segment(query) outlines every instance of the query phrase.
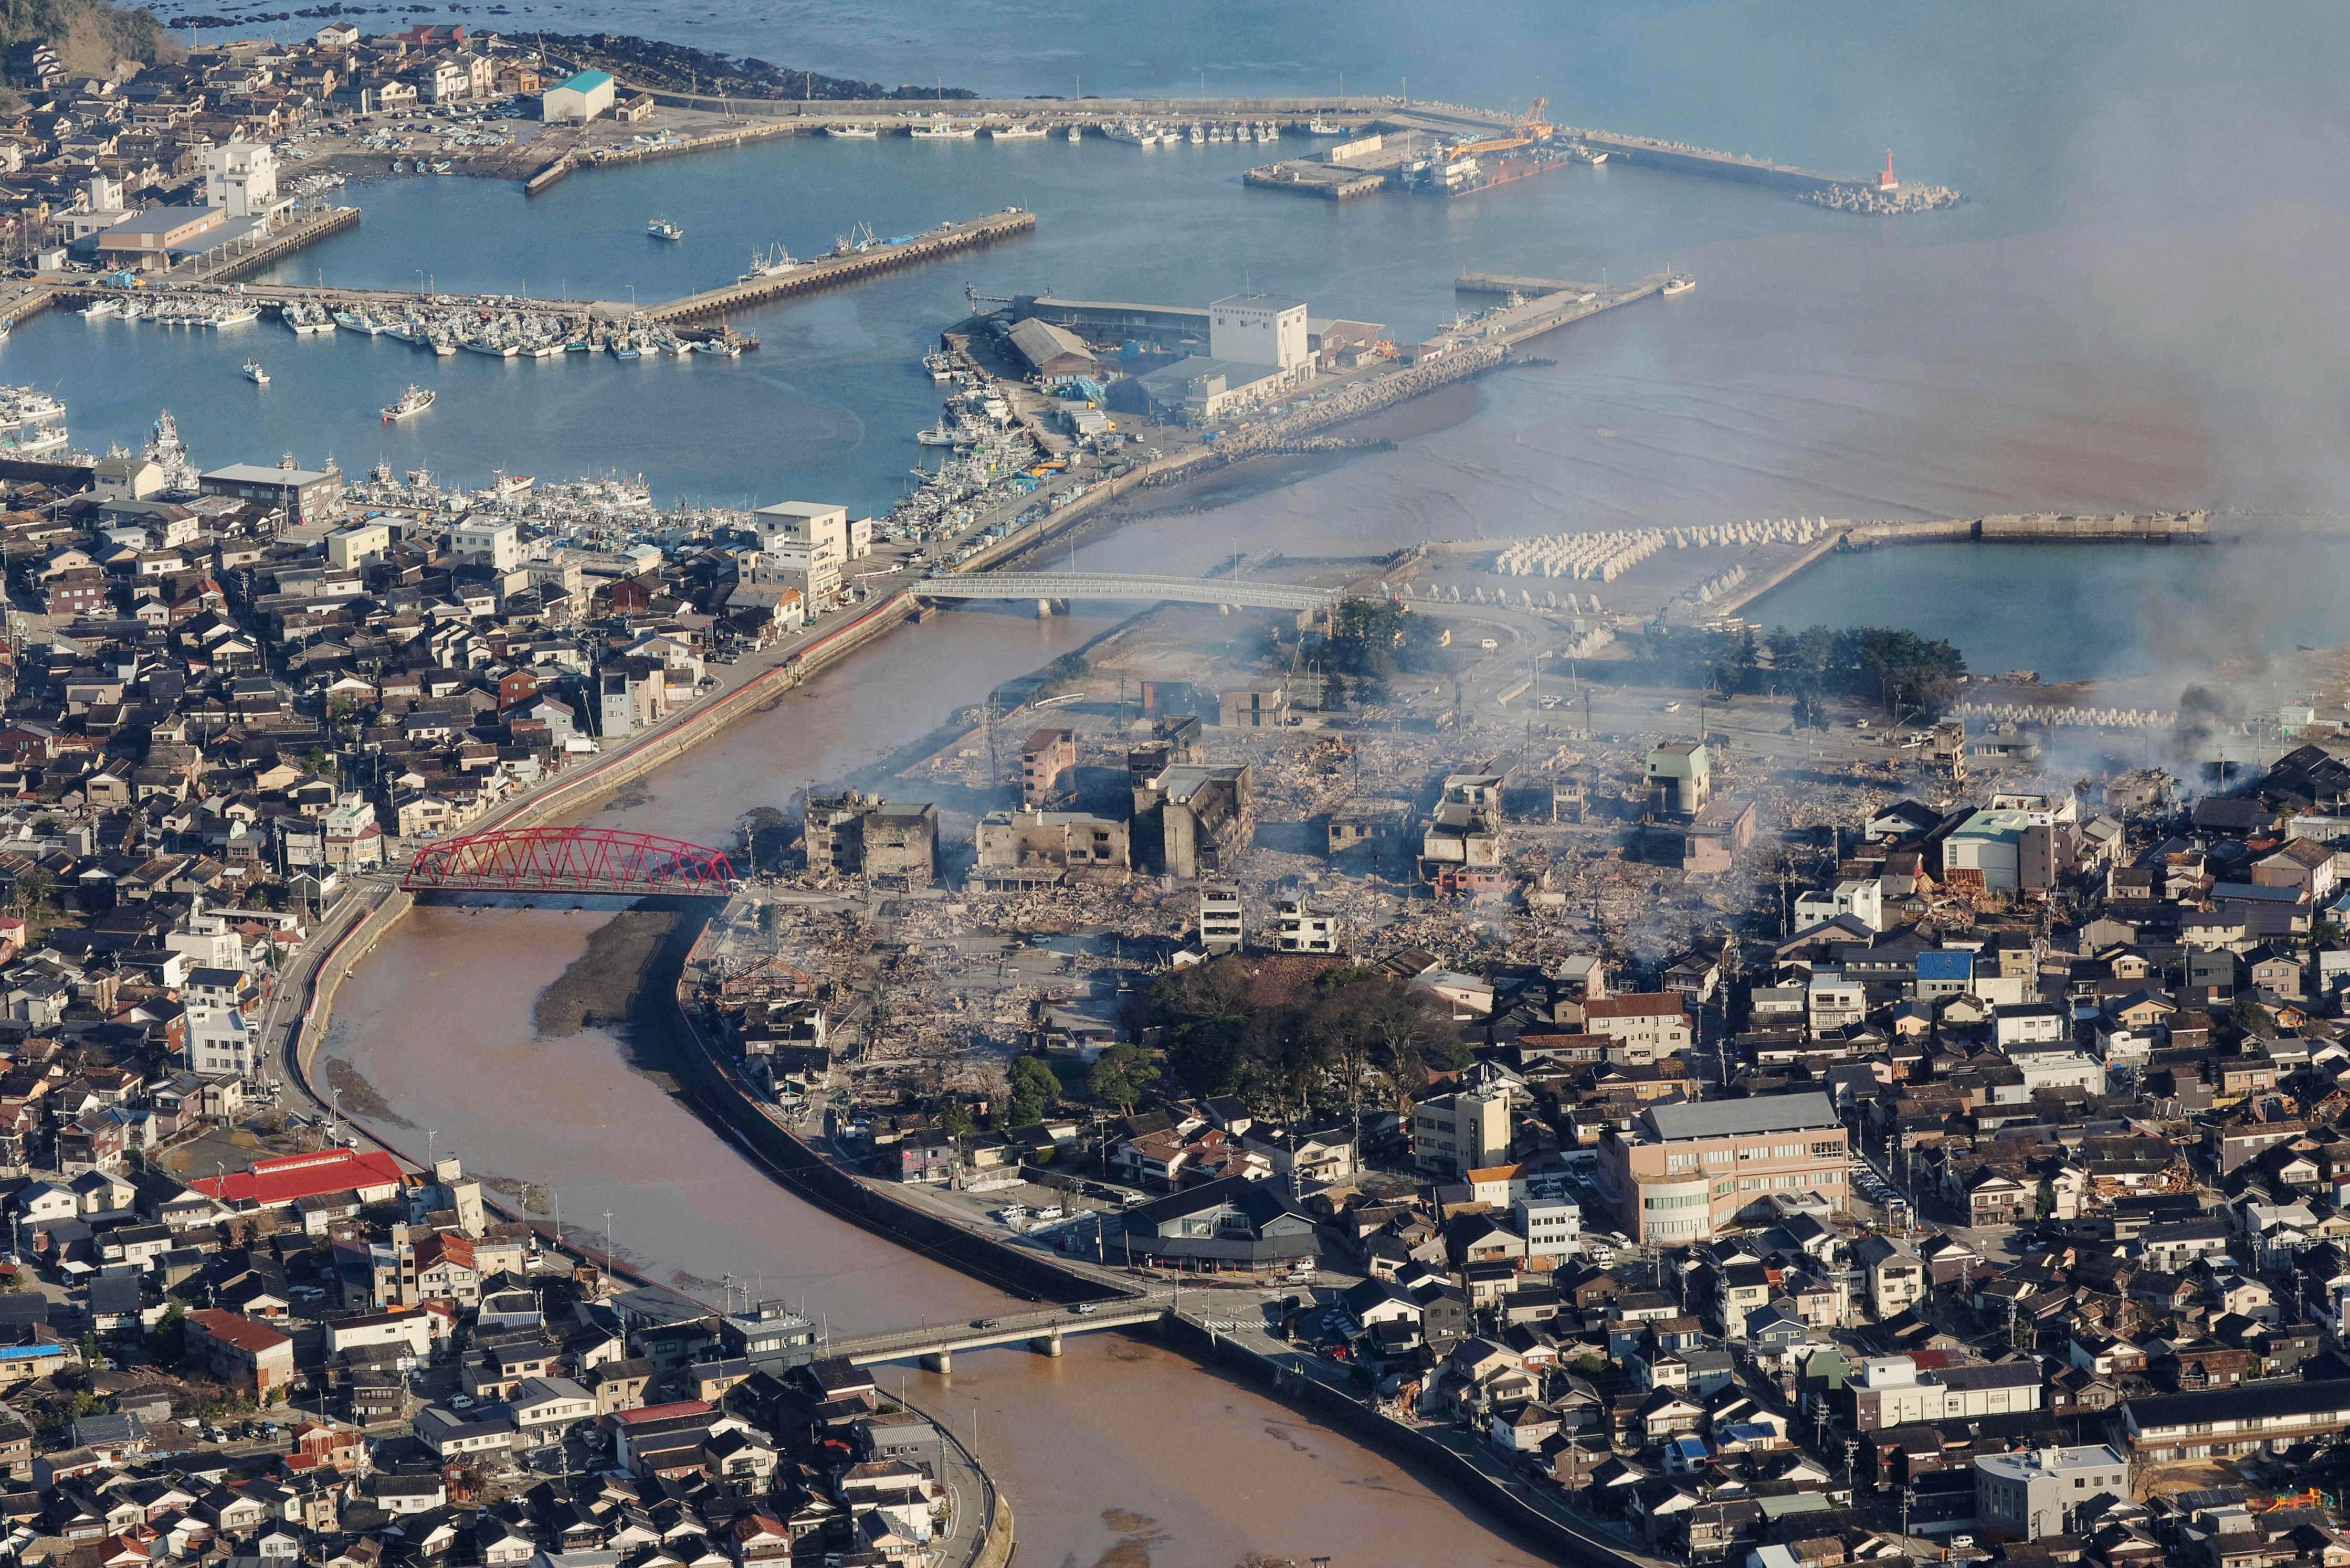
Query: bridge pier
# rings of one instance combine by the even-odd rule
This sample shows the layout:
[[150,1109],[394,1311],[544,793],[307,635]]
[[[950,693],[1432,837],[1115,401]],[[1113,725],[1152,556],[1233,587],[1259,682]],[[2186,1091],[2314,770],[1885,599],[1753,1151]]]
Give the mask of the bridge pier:
[[1049,1358],[1060,1358],[1063,1355],[1063,1342],[1061,1331],[1056,1324],[1048,1335],[1030,1340],[1029,1345],[1032,1350]]
[[1037,618],[1042,619],[1049,618],[1054,614],[1054,602],[1051,598],[1040,597],[1036,600],[1036,611]]
[[951,1376],[951,1351],[942,1349],[935,1353],[924,1354],[920,1358],[920,1365],[926,1370],[943,1376]]

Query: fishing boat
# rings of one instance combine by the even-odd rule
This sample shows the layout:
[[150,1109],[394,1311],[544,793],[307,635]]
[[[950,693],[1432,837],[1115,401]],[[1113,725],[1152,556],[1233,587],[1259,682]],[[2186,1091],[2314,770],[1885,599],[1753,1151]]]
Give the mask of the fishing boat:
[[484,334],[474,334],[461,339],[459,346],[467,350],[500,358],[512,358],[519,353],[519,346],[508,339],[494,338]]
[[269,384],[271,379],[264,367],[256,360],[249,358],[243,363],[242,372],[246,379],[257,385],[265,386]]
[[873,140],[878,138],[879,130],[870,125],[833,124],[825,127],[825,134],[833,137],[860,140]]
[[1142,130],[1137,126],[1129,122],[1124,122],[1107,128],[1105,134],[1110,140],[1129,145],[1138,146],[1146,145]]
[[1206,139],[1205,128],[1201,124],[1194,123],[1188,130],[1186,134],[1188,141],[1194,145],[1205,144]]
[[909,133],[914,140],[972,140],[977,137],[977,128],[960,126],[942,117],[934,119],[926,125],[917,126]]
[[411,384],[400,399],[381,410],[382,421],[388,423],[396,422],[420,413],[430,408],[435,400],[435,390]]
[[1045,128],[1023,123],[1009,126],[993,128],[990,132],[991,139],[996,140],[1034,140],[1045,138],[1049,133]]
[[118,301],[102,297],[83,307],[79,314],[86,319],[96,320],[117,315],[121,308]]
[[1072,124],[1066,130],[1066,139],[1073,143],[1082,142],[1084,130],[1083,125]]
[[939,425],[919,431],[916,438],[920,444],[927,446],[953,446],[958,439],[956,431],[941,419]]
[[257,320],[260,313],[257,305],[238,305],[207,319],[204,324],[217,327],[225,327],[242,325]]
[[613,356],[618,359],[628,360],[641,358],[641,351],[634,344],[623,341],[615,345],[612,349]]
[[733,358],[739,357],[743,350],[741,345],[730,338],[712,338],[702,340],[691,346],[696,352]]
[[456,343],[452,339],[444,336],[430,337],[429,342],[436,357],[453,357],[458,350]]
[[1665,296],[1671,297],[1691,291],[1696,286],[1693,279],[1685,275],[1670,274],[1659,292]]
[[792,257],[781,243],[776,243],[765,253],[754,251],[748,270],[738,277],[738,283],[746,284],[783,274],[801,265]]
[[922,361],[925,368],[930,373],[934,383],[944,383],[952,380],[955,367],[952,358],[942,351],[933,351],[924,355]]
[[649,236],[666,241],[681,241],[686,235],[682,227],[665,218],[656,218],[648,223]]
[[1310,120],[1306,128],[1308,135],[1322,136],[1342,135],[1346,132],[1343,126],[1319,119]]

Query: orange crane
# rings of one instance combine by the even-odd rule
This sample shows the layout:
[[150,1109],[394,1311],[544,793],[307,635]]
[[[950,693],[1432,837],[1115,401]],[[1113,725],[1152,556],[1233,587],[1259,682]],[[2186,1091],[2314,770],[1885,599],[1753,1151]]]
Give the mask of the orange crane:
[[1500,152],[1525,146],[1547,138],[1554,133],[1554,127],[1544,119],[1546,98],[1536,98],[1526,114],[1518,120],[1506,136],[1456,145],[1446,150],[1442,156],[1447,162],[1490,152]]

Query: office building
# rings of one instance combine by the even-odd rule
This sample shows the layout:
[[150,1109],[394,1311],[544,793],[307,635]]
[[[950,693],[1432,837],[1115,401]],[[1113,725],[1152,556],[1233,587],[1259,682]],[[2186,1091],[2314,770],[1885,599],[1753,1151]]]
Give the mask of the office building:
[[1726,1101],[1650,1106],[1628,1129],[1610,1127],[1602,1136],[1598,1170],[1602,1187],[1616,1202],[1624,1231],[1641,1241],[1679,1246],[1709,1239],[1774,1193],[1815,1194],[1835,1210],[1846,1208],[1847,1135],[1827,1097],[1814,1091]]

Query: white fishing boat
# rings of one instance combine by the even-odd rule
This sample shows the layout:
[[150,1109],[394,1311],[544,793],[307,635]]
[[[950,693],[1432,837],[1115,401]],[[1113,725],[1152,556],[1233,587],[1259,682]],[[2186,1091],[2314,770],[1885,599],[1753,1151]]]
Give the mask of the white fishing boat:
[[249,358],[243,363],[242,372],[247,379],[260,386],[267,386],[271,379],[264,367],[256,360]]
[[456,343],[447,337],[433,337],[428,340],[436,357],[453,357],[458,350]]
[[97,320],[118,315],[120,310],[120,303],[109,298],[100,298],[83,307],[79,313],[85,319]]
[[512,358],[519,354],[519,346],[511,340],[493,337],[480,333],[462,338],[460,346],[466,350],[494,358]]
[[400,399],[381,410],[382,422],[393,423],[424,411],[432,406],[436,397],[435,390],[411,384]]
[[1077,143],[1082,141],[1084,134],[1084,129],[1082,125],[1073,124],[1066,129],[1066,139],[1073,143]]
[[1333,136],[1345,134],[1345,128],[1340,125],[1319,119],[1310,120],[1307,126],[1307,134],[1316,136]]
[[681,241],[686,235],[682,227],[665,218],[656,218],[648,223],[649,236],[666,241]]
[[879,130],[870,125],[833,124],[824,128],[825,134],[833,137],[859,140],[873,140],[878,138]]
[[752,254],[749,269],[738,276],[738,283],[747,284],[785,273],[802,265],[792,256],[781,243],[776,243],[764,253],[754,251]]
[[927,446],[953,446],[958,439],[956,431],[942,420],[939,424],[931,428],[919,431],[916,438],[920,444]]
[[1659,293],[1668,297],[1679,296],[1693,290],[1696,286],[1693,279],[1684,275],[1669,275]]
[[246,324],[257,320],[260,313],[257,305],[236,305],[205,320],[204,325],[218,327],[226,327]]
[[1045,128],[1024,123],[991,129],[991,139],[996,140],[1015,140],[1045,139],[1049,133]]
[[1128,122],[1125,122],[1106,128],[1105,134],[1109,140],[1129,145],[1138,146],[1145,145],[1144,134],[1139,127]]
[[1194,145],[1205,144],[1206,139],[1205,128],[1201,124],[1195,123],[1189,127],[1186,136],[1189,142]]
[[927,124],[914,128],[909,134],[915,140],[961,140],[976,139],[977,128],[959,125],[949,119],[941,117],[934,119]]

